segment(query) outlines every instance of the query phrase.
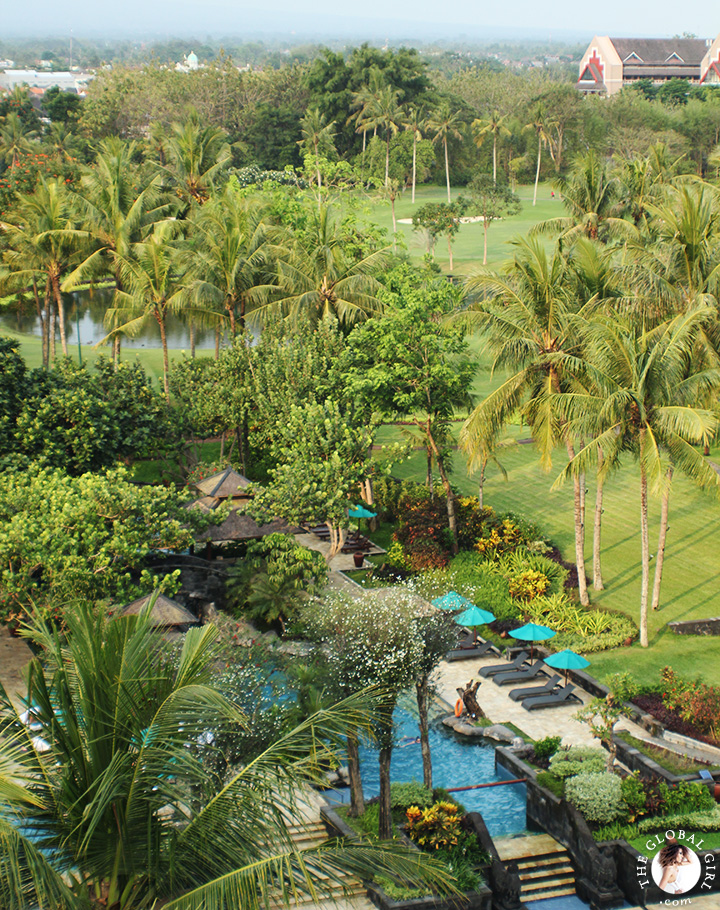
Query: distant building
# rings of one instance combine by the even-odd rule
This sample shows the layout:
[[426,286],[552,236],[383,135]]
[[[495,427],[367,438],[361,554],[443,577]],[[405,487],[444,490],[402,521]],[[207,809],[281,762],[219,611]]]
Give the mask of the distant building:
[[193,50],[189,54],[184,56],[183,61],[176,64],[175,69],[180,72],[188,72],[198,70],[200,66],[198,57],[195,54]]
[[720,82],[720,35],[715,39],[678,38],[666,39],[631,38],[612,38],[605,36],[595,36],[580,61],[577,89],[585,93],[614,95],[625,86],[642,79],[649,79],[657,85],[673,78],[682,78],[693,84]]
[[39,89],[43,92],[50,87],[56,86],[62,90],[84,95],[89,81],[94,77],[92,73],[74,72],[41,72],[34,70],[7,69],[0,73],[0,90],[11,91],[17,86],[27,85],[31,89]]

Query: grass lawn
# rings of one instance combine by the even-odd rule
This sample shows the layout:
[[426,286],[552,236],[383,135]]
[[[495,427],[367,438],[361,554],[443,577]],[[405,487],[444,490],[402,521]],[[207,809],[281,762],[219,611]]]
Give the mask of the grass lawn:
[[[659,828],[657,832],[645,834],[628,842],[642,855],[646,855],[652,858],[664,845],[664,843],[648,851],[647,845],[653,838],[655,833],[660,834],[662,839],[665,833],[664,829]],[[702,832],[695,834],[695,847],[698,848],[698,844],[702,843],[702,850],[712,850],[720,848],[720,832]]]
[[620,734],[623,741],[654,761],[670,773],[678,776],[691,773],[696,773],[701,770],[716,770],[716,766],[709,766],[705,763],[695,762],[687,757],[642,741],[626,732]]
[[[516,191],[522,202],[522,209],[518,214],[493,223],[488,230],[488,266],[498,267],[513,254],[508,242],[516,237],[525,235],[535,223],[564,215],[565,211],[559,197],[550,198],[551,186],[543,182],[538,189],[538,201],[536,207],[532,206],[533,186],[519,186]],[[460,275],[468,274],[482,263],[483,249],[483,226],[481,222],[462,225],[453,242],[453,274]],[[422,186],[417,188],[415,206],[411,201],[411,191],[406,191],[396,202],[396,216],[398,220],[411,219],[415,211],[424,204],[447,202],[447,192],[444,186]],[[398,231],[413,259],[421,259],[426,251],[422,232],[415,232],[411,224],[398,223]],[[389,203],[370,200],[361,210],[392,234],[392,217]],[[435,260],[444,271],[449,271],[449,258],[446,238],[441,237],[436,245]],[[452,200],[466,191],[461,188],[452,188]]]

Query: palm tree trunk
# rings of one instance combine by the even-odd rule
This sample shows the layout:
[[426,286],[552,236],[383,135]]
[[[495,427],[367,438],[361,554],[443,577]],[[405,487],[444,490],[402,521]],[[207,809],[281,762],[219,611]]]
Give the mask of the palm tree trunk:
[[55,298],[57,306],[62,351],[64,356],[68,356],[68,352],[65,321],[64,301],[60,287],[59,278],[57,274],[53,274],[51,278]]
[[386,150],[385,183],[386,188],[389,182],[389,154],[390,136],[390,132],[388,128],[386,139]]
[[[647,479],[645,470],[641,462],[640,491],[641,549],[642,570],[640,616],[640,643],[642,647],[648,647],[648,599],[649,577],[649,545],[648,522],[648,502]],[[643,452],[643,441],[641,437],[641,459]],[[641,431],[642,438],[645,431]]]
[[[574,475],[573,479],[574,499],[575,554],[578,579],[578,588],[580,601],[583,606],[588,606],[590,602],[587,590],[587,583],[585,567],[584,546],[584,530],[582,501],[580,479],[579,475]],[[568,439],[566,443],[568,457],[570,461],[576,456],[572,442]]]
[[366,136],[367,132],[363,128],[363,134],[362,132],[363,140],[362,148],[361,171],[361,183],[364,183],[364,171],[365,163],[366,141]]
[[390,790],[390,768],[392,748],[389,744],[380,748],[379,753],[379,781],[380,785],[379,804],[379,840],[392,841],[392,820]]
[[457,521],[455,503],[455,496],[453,492],[446,473],[444,465],[444,460],[441,454],[436,449],[435,454],[436,461],[447,500],[447,507],[449,527],[452,538],[452,543],[451,547],[453,555],[457,555],[458,551],[457,530]]
[[668,467],[666,475],[666,482],[667,484],[662,496],[661,507],[661,518],[656,558],[654,582],[652,596],[651,607],[653,611],[659,610],[660,593],[668,527],[669,511],[669,500],[671,489],[671,483],[674,469],[672,465]]
[[158,322],[160,330],[163,358],[163,378],[164,390],[167,403],[170,404],[169,379],[169,362],[165,322],[163,317],[159,317]]
[[536,204],[537,194],[539,178],[541,162],[541,153],[542,145],[540,137],[538,143],[538,155],[537,162],[536,175],[534,189],[533,204],[533,208]]
[[117,370],[120,362],[121,346],[121,336],[118,332],[113,338],[113,361],[115,370]]
[[364,813],[365,809],[359,758],[359,748],[357,731],[353,729],[352,731],[348,731],[347,738],[348,773],[350,788],[350,806],[348,814],[352,817],[358,817]]
[[432,490],[433,484],[433,476],[432,472],[433,456],[432,449],[427,445],[426,450],[427,465],[426,472],[426,485],[428,489]]
[[411,201],[414,205],[415,201],[416,179],[416,153],[417,139],[414,134],[413,141],[413,153],[412,176],[412,190]]
[[488,231],[488,225],[487,221],[483,216],[484,241],[484,248],[483,265],[487,265],[487,253]]
[[422,753],[423,769],[423,782],[425,787],[432,790],[432,764],[429,737],[428,706],[428,680],[427,676],[423,676],[416,684],[416,693],[418,709],[420,737],[420,741]]
[[[593,540],[593,586],[595,590],[600,590],[604,589],[601,564],[601,534],[603,506],[604,481],[598,476],[597,482],[595,506]],[[598,471],[602,465],[602,453],[599,451],[598,460]]]
[[450,181],[449,172],[449,161],[448,152],[447,137],[445,136],[443,140],[445,156],[446,181],[447,183],[447,195],[448,203],[452,202],[451,201]]
[[391,198],[391,209],[392,213],[393,233],[393,252],[396,253],[396,238],[397,228],[395,208],[395,197],[394,194]]
[[50,283],[47,279],[45,289],[43,305],[43,314],[41,318],[42,338],[42,364],[45,369],[49,368],[50,330]]
[[190,321],[189,326],[190,346],[191,356],[192,360],[196,358],[196,333],[194,321]]
[[451,272],[453,269],[453,261],[452,240],[451,235],[449,232],[447,238],[448,243],[449,261],[449,268]]
[[54,362],[56,358],[56,331],[57,313],[55,304],[51,301],[50,306],[50,318],[49,322],[50,326],[49,330],[50,348],[50,356],[52,361]]
[[215,360],[219,360],[221,331],[219,326],[217,326],[215,332]]
[[493,137],[493,184],[496,185],[497,179],[497,136],[494,132]]
[[484,506],[484,489],[485,475],[487,463],[487,460],[484,460],[481,465],[479,481],[478,486],[478,500],[479,508],[482,510]]

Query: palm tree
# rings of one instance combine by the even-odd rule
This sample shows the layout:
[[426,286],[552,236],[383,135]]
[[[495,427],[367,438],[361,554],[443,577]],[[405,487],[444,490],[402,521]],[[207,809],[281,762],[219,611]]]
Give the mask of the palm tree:
[[68,272],[77,256],[77,241],[74,236],[76,227],[66,188],[58,182],[41,179],[33,194],[20,196],[11,213],[7,230],[8,245],[4,255],[4,261],[17,280],[29,283],[43,275],[49,283],[57,309],[61,343],[63,355],[67,356],[68,350],[66,333],[64,301],[61,286],[64,277]]
[[359,259],[353,259],[347,252],[348,237],[340,220],[333,215],[329,207],[323,205],[317,213],[313,213],[302,240],[288,243],[285,251],[277,250],[278,287],[257,288],[254,296],[256,300],[255,316],[262,320],[278,311],[293,319],[305,312],[314,323],[331,314],[346,327],[382,311],[383,306],[377,296],[381,286],[376,276],[389,262],[389,250],[385,248],[370,253]]
[[409,108],[408,118],[404,128],[413,133],[413,153],[412,176],[412,191],[411,202],[415,204],[416,176],[417,142],[423,139],[423,131],[427,126],[427,120],[424,107],[414,105]]
[[268,227],[263,221],[263,209],[258,203],[241,197],[232,186],[228,185],[223,193],[198,210],[192,221],[193,241],[189,251],[188,270],[193,280],[192,289],[199,300],[207,301],[220,311],[224,309],[228,317],[231,335],[235,336],[237,324],[244,326],[246,317],[253,308],[253,288],[269,285],[272,279],[273,248],[268,236]]
[[463,122],[460,111],[453,111],[449,99],[444,99],[436,110],[428,119],[426,127],[434,133],[434,142],[441,141],[444,149],[447,190],[447,201],[451,202],[448,147],[448,137],[462,139],[462,134],[458,128]]
[[[679,470],[703,487],[717,487],[720,478],[693,445],[708,440],[717,431],[718,419],[711,409],[695,405],[720,388],[720,369],[717,361],[708,367],[703,362],[696,366],[695,349],[705,326],[717,317],[713,307],[701,306],[648,329],[632,317],[598,316],[578,327],[583,336],[584,360],[595,381],[588,388],[560,398],[559,406],[575,432],[595,436],[572,460],[561,477],[579,472],[597,461],[597,452],[603,453],[603,467],[616,463],[622,453],[629,452],[638,460],[640,470],[641,584],[640,611],[640,644],[648,647],[648,611],[650,563],[648,521],[648,492],[661,492],[666,500],[673,471]],[[655,584],[659,592],[662,568]],[[667,519],[668,503],[664,500],[663,511]]]
[[530,120],[527,125],[523,128],[523,132],[532,132],[537,136],[538,148],[536,174],[534,187],[533,206],[536,206],[537,193],[541,164],[542,149],[548,143],[549,137],[548,129],[552,125],[548,122],[544,105],[539,102],[534,105],[529,114]]
[[106,312],[106,326],[112,329],[110,336],[118,332],[135,335],[154,320],[159,327],[163,357],[163,381],[166,400],[170,400],[169,379],[169,360],[167,338],[167,318],[170,313],[217,322],[223,318],[206,306],[192,305],[188,291],[189,277],[183,276],[180,269],[180,257],[178,247],[172,242],[175,226],[168,221],[155,226],[153,233],[144,241],[134,244],[128,254],[114,253],[123,289],[115,291],[114,306]]
[[37,133],[32,130],[28,130],[17,112],[12,112],[5,117],[3,123],[0,127],[0,155],[13,171],[19,164],[21,155],[32,150],[32,144],[31,140],[37,138]]
[[[82,283],[99,275],[111,274],[117,291],[122,292],[121,262],[130,255],[133,245],[141,241],[152,225],[169,214],[169,204],[163,201],[160,191],[160,177],[143,181],[132,163],[137,150],[137,143],[125,143],[116,138],[107,138],[100,143],[94,167],[82,178],[79,188],[70,197],[80,222],[74,236],[85,246],[86,256],[63,284],[63,290],[72,290]],[[119,362],[121,334],[117,333],[113,338],[115,363]]]
[[61,160],[68,161],[72,161],[76,159],[80,153],[77,137],[66,123],[58,122],[53,122],[44,137],[44,141]]
[[335,121],[327,122],[325,116],[315,107],[308,109],[300,122],[302,139],[297,142],[299,146],[312,154],[315,160],[317,184],[318,188],[318,200],[320,200],[320,192],[322,188],[322,178],[320,168],[320,154],[327,156],[335,150],[334,141],[334,135]]
[[492,135],[493,147],[493,184],[497,184],[497,145],[499,139],[511,136],[511,131],[503,124],[508,115],[501,115],[499,111],[494,110],[485,118],[475,119],[471,125],[476,145],[479,149],[488,135]]
[[629,237],[635,235],[634,227],[627,221],[617,216],[620,210],[618,202],[618,184],[616,179],[610,175],[606,164],[595,151],[591,150],[575,159],[568,177],[555,179],[554,186],[562,195],[563,203],[569,212],[568,216],[551,219],[534,225],[530,233],[559,233],[561,240],[573,240],[581,235],[594,240],[605,241],[614,237]]
[[[460,445],[476,463],[481,463],[485,452],[491,451],[502,430],[514,414],[522,413],[530,425],[544,465],[551,467],[553,449],[560,443],[565,445],[569,462],[575,458],[576,435],[567,422],[560,419],[555,398],[561,393],[570,393],[579,387],[576,364],[580,349],[575,313],[584,319],[594,308],[595,300],[581,307],[574,293],[566,261],[557,248],[550,256],[538,240],[518,240],[518,252],[503,277],[486,270],[467,280],[466,286],[471,295],[477,293],[482,297],[470,314],[485,336],[485,342],[494,356],[494,366],[510,370],[509,378],[476,407],[461,429]],[[584,488],[574,475],[574,506],[575,552],[580,600],[585,605],[589,604],[585,571],[584,542]]]
[[270,747],[219,776],[216,769],[216,737],[248,724],[244,713],[222,693],[214,665],[218,657],[217,630],[211,625],[189,630],[175,659],[151,627],[149,609],[139,616],[106,618],[105,611],[87,607],[66,612],[63,635],[56,634],[38,617],[27,634],[41,654],[29,667],[27,704],[32,706],[32,729],[21,721],[4,691],[0,688],[0,791],[4,810],[0,819],[0,904],[9,910],[33,907],[145,910],[160,905],[169,910],[220,910],[227,907],[291,906],[296,900],[329,898],[348,873],[362,880],[385,874],[447,894],[455,892],[446,869],[425,854],[397,845],[328,841],[305,849],[294,844],[290,828],[304,823],[303,805],[308,789],[322,784],[327,764],[337,764],[345,731],[351,726],[371,735],[378,697],[363,692],[312,716],[295,728],[280,735]]
[[378,100],[380,93],[386,84],[381,70],[376,66],[372,66],[369,71],[368,82],[357,91],[352,93],[352,101],[351,108],[356,111],[348,118],[347,123],[355,121],[356,131],[362,133],[362,159],[361,172],[364,176],[366,141],[367,131],[373,129],[371,111],[373,106]]
[[193,204],[202,204],[207,201],[215,181],[230,164],[232,156],[226,135],[222,130],[211,126],[201,127],[197,114],[192,114],[184,124],[172,124],[171,135],[164,145],[164,152],[168,162],[162,166],[162,171],[170,181],[171,186],[186,208]]
[[369,104],[365,121],[368,129],[375,129],[382,128],[385,132],[386,153],[385,172],[385,185],[387,186],[389,179],[390,139],[398,133],[406,118],[405,112],[399,100],[401,92],[389,86],[383,86]]

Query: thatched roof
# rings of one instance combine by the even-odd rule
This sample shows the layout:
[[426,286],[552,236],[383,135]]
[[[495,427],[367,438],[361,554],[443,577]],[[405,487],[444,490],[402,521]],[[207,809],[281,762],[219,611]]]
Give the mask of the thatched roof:
[[[198,621],[196,616],[180,604],[163,594],[159,594],[151,610],[151,627],[169,627],[185,625],[195,625]],[[121,611],[121,615],[139,614],[146,606],[151,599],[153,595],[146,595],[124,606]]]
[[283,519],[275,519],[268,523],[260,525],[252,518],[237,509],[233,509],[228,517],[222,524],[209,527],[196,538],[199,541],[208,541],[217,542],[259,539],[273,533],[295,534],[304,532],[301,528],[292,527]]
[[194,485],[203,496],[223,499],[241,496],[247,496],[246,490],[252,482],[229,466],[224,470],[199,481]]
[[218,505],[218,501],[212,497],[208,496],[205,496],[185,505],[185,508],[189,510],[196,510],[201,512],[204,514],[208,514],[214,510]]

